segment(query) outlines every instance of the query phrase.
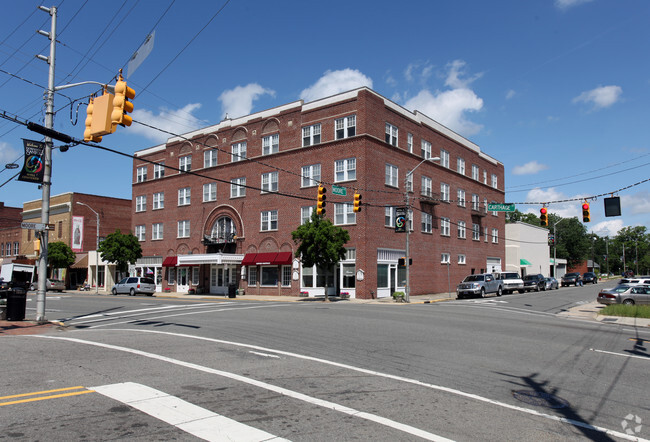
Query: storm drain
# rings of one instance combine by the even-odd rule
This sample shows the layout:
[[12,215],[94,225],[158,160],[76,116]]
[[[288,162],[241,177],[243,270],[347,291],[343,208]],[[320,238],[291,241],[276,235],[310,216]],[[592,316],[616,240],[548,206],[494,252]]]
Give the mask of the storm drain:
[[569,403],[565,400],[557,396],[545,392],[530,390],[519,390],[512,392],[514,398],[527,404],[535,406],[539,406],[548,408],[557,409],[568,407]]

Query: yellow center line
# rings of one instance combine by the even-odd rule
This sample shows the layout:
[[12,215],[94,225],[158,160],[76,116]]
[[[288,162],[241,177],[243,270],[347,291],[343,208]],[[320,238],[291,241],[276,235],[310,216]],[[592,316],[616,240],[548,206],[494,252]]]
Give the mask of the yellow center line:
[[[82,386],[78,386],[76,387],[64,388],[44,391],[20,394],[2,397],[0,397],[0,401],[22,397],[41,395],[46,395],[39,397],[35,397],[13,401],[4,402],[0,402],[0,406],[31,402],[43,400],[73,396],[85,394],[94,392],[94,390],[89,390]],[[54,393],[62,391],[69,391],[68,393],[57,394],[53,395],[48,393]],[[85,389],[81,391],[71,391],[69,390]]]

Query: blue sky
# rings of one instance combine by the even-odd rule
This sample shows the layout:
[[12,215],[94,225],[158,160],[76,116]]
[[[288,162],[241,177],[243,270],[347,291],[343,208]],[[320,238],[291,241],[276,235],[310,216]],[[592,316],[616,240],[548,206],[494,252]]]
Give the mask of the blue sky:
[[[587,228],[601,236],[613,235],[623,226],[650,225],[649,165],[648,106],[650,99],[650,60],[648,56],[650,4],[641,0],[611,1],[607,0],[417,1],[327,1],[161,0],[119,1],[53,0],[58,9],[56,85],[89,81],[110,82],[152,30],[156,30],[153,51],[129,77],[128,82],[136,91],[132,126],[105,137],[100,145],[130,153],[165,142],[168,135],[138,123],[144,123],[178,135],[219,122],[226,115],[236,117],[302,99],[308,101],[365,85],[410,110],[419,110],[478,144],[483,151],[505,164],[506,202],[515,202],[520,210],[538,213],[542,203],[548,202],[550,212],[565,217],[580,216],[581,198],[600,196],[591,202],[592,221]],[[43,124],[43,89],[47,84],[47,64],[33,55],[48,55],[49,40],[35,32],[50,29],[50,15],[38,10],[39,1],[27,0],[13,3],[0,18],[0,111]],[[132,160],[82,145],[65,152],[54,151],[52,195],[75,191],[131,199]],[[82,139],[87,98],[98,86],[80,86],[63,91],[55,97],[55,129]],[[23,138],[39,140],[40,136],[14,123],[0,119],[0,166],[20,160]],[[23,202],[42,198],[35,184],[11,181],[0,187],[0,202],[21,208]],[[602,196],[619,191],[623,216],[605,218]],[[15,171],[1,170],[0,185],[10,179]]]

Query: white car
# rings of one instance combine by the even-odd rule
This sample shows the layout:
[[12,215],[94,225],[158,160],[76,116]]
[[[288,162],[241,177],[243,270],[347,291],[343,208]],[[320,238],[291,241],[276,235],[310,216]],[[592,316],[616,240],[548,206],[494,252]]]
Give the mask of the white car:
[[125,277],[112,288],[112,295],[123,294],[127,294],[134,296],[137,294],[145,294],[151,297],[155,292],[156,286],[154,281],[152,278],[142,277]]

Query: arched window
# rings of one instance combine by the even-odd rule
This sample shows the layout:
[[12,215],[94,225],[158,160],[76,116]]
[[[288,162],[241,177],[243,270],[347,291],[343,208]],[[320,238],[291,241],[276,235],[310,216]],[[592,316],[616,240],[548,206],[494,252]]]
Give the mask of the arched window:
[[218,218],[212,228],[211,233],[211,238],[219,241],[220,242],[232,242],[237,233],[235,225],[233,221],[229,216],[223,216]]

